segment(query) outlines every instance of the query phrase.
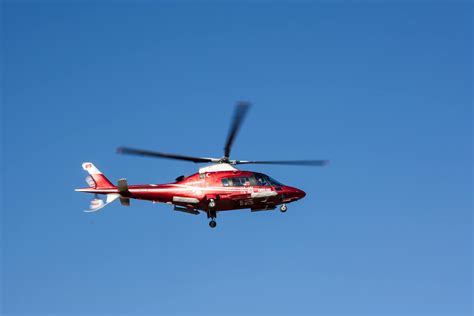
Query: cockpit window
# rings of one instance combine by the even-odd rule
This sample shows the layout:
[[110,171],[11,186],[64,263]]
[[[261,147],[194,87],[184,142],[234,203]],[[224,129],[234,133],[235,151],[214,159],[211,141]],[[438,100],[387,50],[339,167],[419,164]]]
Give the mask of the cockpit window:
[[256,181],[258,186],[270,186],[270,181],[268,177],[268,176],[259,173],[255,173],[255,175]]
[[266,175],[259,173],[255,173],[256,185],[263,186],[282,186],[284,185],[274,179],[269,177]]
[[283,186],[283,184],[276,180],[270,177],[269,178],[270,182],[272,186]]

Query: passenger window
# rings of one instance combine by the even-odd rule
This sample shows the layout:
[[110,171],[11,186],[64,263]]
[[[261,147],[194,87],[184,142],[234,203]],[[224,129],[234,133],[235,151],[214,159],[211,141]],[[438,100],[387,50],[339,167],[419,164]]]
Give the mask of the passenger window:
[[249,177],[250,185],[253,186],[259,185],[257,183],[257,181],[254,175],[253,175]]
[[225,178],[221,180],[224,187],[233,186],[247,186],[254,185],[255,181],[254,179],[247,177],[238,177],[234,178]]

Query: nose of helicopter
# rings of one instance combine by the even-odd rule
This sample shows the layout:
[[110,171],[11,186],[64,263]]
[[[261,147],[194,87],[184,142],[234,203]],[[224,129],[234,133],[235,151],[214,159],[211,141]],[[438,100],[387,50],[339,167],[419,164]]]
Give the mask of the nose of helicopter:
[[304,191],[297,188],[291,187],[289,187],[289,195],[297,199],[301,199],[305,197],[306,195],[306,193]]
[[306,194],[303,190],[297,189],[296,190],[296,194],[299,200],[300,199],[301,199],[305,197],[306,195]]

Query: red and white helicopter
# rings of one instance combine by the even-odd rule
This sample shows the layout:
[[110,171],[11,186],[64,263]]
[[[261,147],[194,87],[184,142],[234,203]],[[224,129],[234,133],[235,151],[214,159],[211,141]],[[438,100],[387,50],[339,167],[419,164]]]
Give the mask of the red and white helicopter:
[[[287,204],[298,200],[306,196],[305,192],[297,188],[285,185],[262,173],[238,170],[234,165],[247,164],[264,164],[322,166],[327,164],[328,160],[295,160],[273,161],[254,161],[229,159],[232,145],[242,123],[249,108],[249,103],[239,102],[236,107],[234,116],[224,149],[224,156],[220,158],[204,158],[122,147],[118,148],[117,152],[123,154],[182,160],[197,163],[214,163],[210,165],[200,168],[198,172],[187,177],[183,176],[178,177],[174,183],[160,184],[128,185],[126,179],[119,179],[117,187],[111,182],[89,161],[82,164],[83,169],[90,175],[86,178],[89,188],[76,189],[76,191],[96,194],[91,202],[90,209],[85,212],[96,212],[117,199],[125,206],[130,206],[130,199],[146,200],[174,205],[174,210],[196,215],[203,211],[210,220],[209,224],[211,228],[216,227],[216,218],[218,212],[231,210],[246,209],[253,211],[274,210],[279,204],[281,212],[286,212]],[[99,198],[98,194],[106,196],[105,201]]]

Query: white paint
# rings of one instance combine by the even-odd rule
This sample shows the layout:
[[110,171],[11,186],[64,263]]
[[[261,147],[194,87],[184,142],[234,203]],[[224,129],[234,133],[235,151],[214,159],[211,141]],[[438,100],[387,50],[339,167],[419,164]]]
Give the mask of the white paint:
[[228,171],[238,171],[238,169],[229,164],[225,163],[218,163],[220,164],[216,164],[200,168],[199,171],[200,174],[211,172]]
[[[170,187],[165,188],[155,187],[141,189],[129,188],[130,193],[145,192],[151,192],[155,193],[164,192],[173,192],[177,191],[186,192],[192,191],[198,194],[203,194],[208,191],[218,191],[224,193],[250,193],[255,189],[252,187],[229,187],[217,186],[207,187],[195,186],[191,186],[180,184],[165,184]],[[82,189],[74,189],[78,192],[97,193],[102,194],[113,193],[117,193],[117,189],[101,189],[86,188]],[[268,189],[257,189],[260,191],[277,193]]]
[[89,175],[85,178],[86,182],[90,188],[95,188],[96,186],[96,184],[90,175]]
[[108,194],[106,198],[106,202],[107,204],[112,202],[121,196],[119,195],[121,194]]
[[103,200],[99,199],[93,199],[90,204],[89,210],[84,210],[84,212],[94,212],[98,211],[114,201],[120,197],[120,195],[118,194],[108,194],[105,202]]
[[195,198],[191,198],[183,197],[174,196],[173,198],[173,202],[186,203],[196,204],[199,203],[199,200]]
[[84,162],[82,165],[83,169],[89,173],[91,175],[102,174],[94,165],[93,163],[89,162]]
[[277,194],[277,192],[273,191],[261,191],[259,192],[251,193],[251,197],[254,198],[262,198],[276,196]]

